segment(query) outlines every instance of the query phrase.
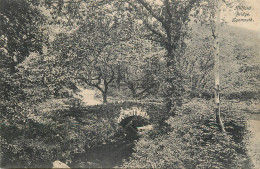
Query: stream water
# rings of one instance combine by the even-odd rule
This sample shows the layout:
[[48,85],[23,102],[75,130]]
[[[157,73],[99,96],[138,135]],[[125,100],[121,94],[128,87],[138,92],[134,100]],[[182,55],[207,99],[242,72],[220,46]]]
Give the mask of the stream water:
[[[135,145],[135,140],[138,140],[139,137],[136,132],[126,136],[115,136],[114,140],[116,141],[100,145],[94,149],[90,149],[86,150],[86,153],[82,154],[78,154],[74,156],[73,161],[71,165],[72,168],[107,168],[118,167],[122,164],[124,160],[126,160],[130,157],[133,152],[133,149]],[[249,154],[256,169],[260,169],[260,114],[251,114],[248,123],[248,128],[252,133],[249,146],[248,145]],[[101,104],[102,102],[95,97],[96,92],[94,90],[86,89],[81,88],[81,92],[82,98],[86,105],[92,105]]]
[[[139,139],[138,133],[133,132],[125,136],[123,135],[119,135],[115,136],[114,142],[109,142],[105,144],[100,145],[94,149],[86,150],[86,153],[76,155],[71,166],[73,168],[105,168],[120,167],[124,160],[128,160],[134,150],[133,149],[135,145],[135,141]],[[250,143],[248,147],[249,154],[256,169],[260,169],[260,114],[251,114],[248,123],[248,127],[251,132]]]
[[[85,149],[86,153],[78,154],[73,155],[72,162],[70,165],[71,168],[106,168],[119,167],[123,162],[123,161],[128,159],[133,152],[133,149],[135,145],[135,141],[139,139],[140,136],[138,135],[136,127],[146,125],[148,124],[141,119],[134,119],[131,117],[128,119],[126,119],[125,123],[129,123],[129,121],[133,121],[131,127],[125,128],[127,130],[123,133],[117,133],[113,138],[109,139],[114,141],[112,142],[106,142],[106,144],[102,144],[92,149]],[[82,96],[82,100],[85,105],[93,105],[102,104],[102,101],[97,98],[95,90],[80,88],[81,91],[80,94]],[[127,124],[122,123],[123,127]]]
[[95,148],[86,150],[86,153],[74,155],[72,164],[71,165],[72,168],[106,168],[119,167],[123,162],[123,161],[128,159],[133,152],[133,149],[135,145],[135,140],[139,140],[139,136],[135,133],[131,133],[131,135],[124,136],[124,135],[119,136],[119,135],[115,136],[114,142],[109,142],[105,144],[102,144]]

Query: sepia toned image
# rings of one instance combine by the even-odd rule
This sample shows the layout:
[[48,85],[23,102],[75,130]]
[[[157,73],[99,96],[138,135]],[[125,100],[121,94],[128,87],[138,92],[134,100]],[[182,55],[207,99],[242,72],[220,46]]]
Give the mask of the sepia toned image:
[[0,138],[1,142],[0,155],[0,168],[147,168],[200,169],[260,169],[260,0],[254,0],[0,0]]

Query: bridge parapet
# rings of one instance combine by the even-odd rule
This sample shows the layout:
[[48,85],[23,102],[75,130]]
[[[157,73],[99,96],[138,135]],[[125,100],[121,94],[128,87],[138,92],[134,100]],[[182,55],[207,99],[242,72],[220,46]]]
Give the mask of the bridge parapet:
[[119,123],[124,119],[127,117],[134,116],[139,116],[143,117],[147,119],[150,119],[150,117],[147,113],[145,109],[144,111],[142,108],[135,107],[134,107],[127,109],[123,109],[121,108],[119,117],[117,121]]

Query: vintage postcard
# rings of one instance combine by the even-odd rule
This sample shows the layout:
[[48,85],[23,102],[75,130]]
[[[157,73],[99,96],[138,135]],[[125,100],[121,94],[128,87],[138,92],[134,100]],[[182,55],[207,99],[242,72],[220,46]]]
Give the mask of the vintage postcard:
[[0,168],[153,168],[218,169],[260,169],[260,0],[255,0],[0,0],[0,131],[1,135]]

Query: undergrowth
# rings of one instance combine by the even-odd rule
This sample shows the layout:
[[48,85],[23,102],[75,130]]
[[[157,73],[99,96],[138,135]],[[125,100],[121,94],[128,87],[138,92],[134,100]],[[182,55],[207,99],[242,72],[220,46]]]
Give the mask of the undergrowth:
[[54,103],[50,102],[51,106],[46,103],[44,107],[40,106],[30,113],[30,118],[27,119],[19,124],[1,124],[1,145],[2,151],[1,156],[2,162],[1,167],[34,167],[52,167],[52,161],[59,160],[65,162],[68,164],[73,160],[73,156],[80,153],[84,153],[88,149],[94,148],[103,143],[111,141],[111,140],[118,130],[119,126],[117,123],[116,119],[121,109],[126,109],[134,106],[143,108],[149,113],[153,122],[155,122],[161,117],[165,116],[164,111],[161,106],[150,104],[130,102],[116,103],[112,103],[104,105],[100,105],[74,108],[68,109],[61,105],[55,104],[55,108],[53,105]]
[[214,118],[213,104],[211,102],[200,99],[193,99],[192,101],[184,105],[176,117],[171,118],[167,121],[170,126],[166,133],[159,132],[157,128],[149,133],[151,134],[143,137],[136,143],[135,151],[128,162],[127,160],[122,167],[169,168],[191,168],[189,169],[199,168],[252,168],[251,163],[246,150],[246,142],[248,138],[248,132],[245,127],[246,119],[245,112],[236,111],[228,112],[224,102],[222,106],[223,112],[223,119],[227,132],[222,134],[219,130]]

